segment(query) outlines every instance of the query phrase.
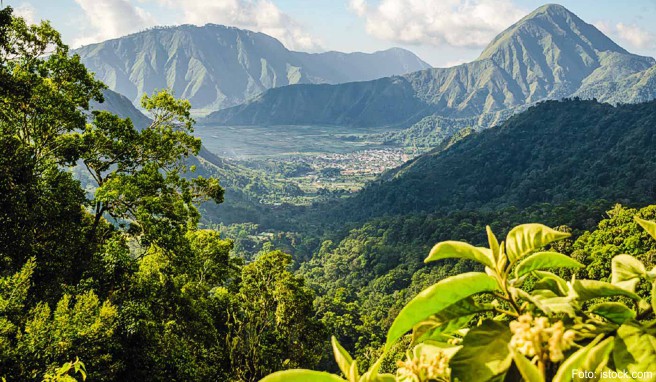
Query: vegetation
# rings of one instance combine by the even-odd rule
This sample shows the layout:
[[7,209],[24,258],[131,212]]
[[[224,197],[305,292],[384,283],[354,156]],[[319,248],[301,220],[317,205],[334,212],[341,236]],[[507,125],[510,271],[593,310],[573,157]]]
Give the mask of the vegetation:
[[365,221],[373,217],[421,212],[432,213],[444,213],[465,209],[496,209],[513,206],[521,208],[538,203],[561,204],[571,200],[586,201],[604,199],[627,203],[647,204],[654,200],[656,187],[654,131],[653,126],[656,121],[655,102],[614,106],[593,101],[569,100],[543,102],[511,118],[501,126],[470,135],[454,143],[446,150],[440,147],[405,164],[383,176],[379,181],[370,183],[361,193],[338,204],[308,211],[307,225],[321,217],[323,222]]
[[[613,205],[615,201],[644,205],[654,202],[653,103],[613,106],[578,100],[543,103],[515,117],[496,130],[479,133],[463,130],[427,154],[380,178],[352,199],[327,198],[324,204],[307,209],[286,205],[262,207],[261,195],[289,195],[299,190],[272,183],[271,173],[304,171],[308,168],[261,164],[262,168],[245,168],[201,152],[201,141],[194,136],[190,104],[162,91],[141,99],[149,118],[134,122],[91,106],[108,93],[61,41],[49,24],[28,25],[7,7],[0,12],[0,244],[0,377],[9,380],[176,381],[343,380],[328,373],[340,370],[349,381],[400,380],[566,380],[572,369],[647,371],[653,361],[654,267],[656,205],[637,210]],[[223,198],[236,198],[230,212],[255,223],[212,226],[208,214],[225,214]],[[511,232],[501,244],[491,232]],[[329,360],[329,332],[337,365]],[[534,224],[513,226],[528,221],[540,221],[558,229]],[[420,261],[436,241],[427,265]]]
[[[313,292],[304,285],[304,280],[290,272],[290,257],[274,250],[263,253],[247,266],[229,254],[233,245],[215,231],[200,229],[197,203],[221,203],[224,192],[217,179],[198,176],[187,160],[200,151],[200,141],[194,137],[189,102],[176,100],[166,91],[142,98],[142,107],[148,111],[151,124],[136,129],[130,121],[102,111],[88,112],[91,101],[101,101],[104,85],[93,78],[76,55],[72,56],[50,24],[28,25],[7,7],[0,12],[0,175],[0,375],[9,381],[24,380],[72,381],[78,378],[98,381],[129,380],[229,380],[254,381],[271,372],[287,367],[316,367],[318,348],[324,345],[322,325],[313,315]],[[77,162],[87,171],[94,191],[87,194],[68,169]]]
[[[632,380],[649,381],[656,379],[651,367],[656,363],[656,338],[653,331],[653,322],[656,309],[656,267],[649,271],[645,264],[632,256],[623,253],[612,258],[611,281],[578,279],[573,276],[570,282],[548,270],[585,268],[583,264],[564,254],[540,248],[571,235],[539,224],[525,224],[513,228],[501,243],[487,226],[488,247],[476,247],[464,242],[446,241],[434,245],[424,262],[431,262],[451,258],[471,260],[485,267],[485,272],[469,272],[445,278],[425,289],[405,305],[393,322],[387,333],[384,349],[387,353],[408,331],[412,332],[410,341],[411,348],[404,359],[398,361],[395,375],[379,374],[384,355],[361,377],[357,364],[333,336],[333,349],[336,362],[347,381],[464,381],[517,380],[532,381],[612,380],[627,374]],[[329,374],[303,370],[275,372],[262,381],[344,381]],[[636,221],[656,240],[656,223],[636,217]],[[642,296],[637,293],[636,286],[647,282],[651,291]],[[476,325],[468,325],[476,316],[480,317]]]

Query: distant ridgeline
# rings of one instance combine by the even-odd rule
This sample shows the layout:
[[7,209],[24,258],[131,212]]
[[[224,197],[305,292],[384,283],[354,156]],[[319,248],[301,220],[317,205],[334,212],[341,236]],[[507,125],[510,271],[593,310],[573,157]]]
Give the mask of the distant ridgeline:
[[155,28],[116,39],[82,47],[72,52],[80,55],[84,64],[112,90],[125,95],[137,106],[143,93],[151,93],[155,90],[169,88],[177,97],[189,99],[196,111],[212,111],[239,104],[270,88],[292,84],[315,83],[326,83],[333,84],[354,81],[361,81],[416,71],[430,67],[411,52],[396,48],[373,53],[353,53],[329,52],[315,54],[290,51],[274,38],[265,34],[212,24],[200,27],[191,25],[173,27]]
[[652,100],[656,94],[656,61],[652,58],[631,54],[611,40],[596,28],[559,5],[547,5],[536,10],[497,36],[475,61],[450,68],[432,68],[404,75],[363,82],[332,85],[295,85],[268,90],[247,103],[210,114],[207,118],[207,122],[237,125],[343,125],[356,127],[373,126],[414,126],[408,131],[389,137],[390,142],[402,143],[414,140],[416,144],[431,144],[463,125],[476,129],[493,126],[517,111],[542,100],[578,97],[612,103],[632,103]]

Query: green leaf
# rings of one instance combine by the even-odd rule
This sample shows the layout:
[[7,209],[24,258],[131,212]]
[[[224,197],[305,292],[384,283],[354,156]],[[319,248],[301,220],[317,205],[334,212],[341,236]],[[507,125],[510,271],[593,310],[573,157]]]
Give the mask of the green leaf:
[[631,372],[638,372],[653,371],[656,364],[656,337],[654,337],[654,328],[644,327],[637,323],[629,323],[621,326],[617,331],[617,335],[615,341],[615,349],[613,353],[613,358],[616,370],[627,370]]
[[507,324],[491,320],[485,320],[481,325],[471,329],[463,339],[463,347],[453,357],[449,363],[452,370],[451,380],[458,379],[462,381],[476,381],[484,382],[493,380],[497,377],[506,373],[512,362],[512,357],[508,346],[512,335]]
[[610,353],[613,349],[613,336],[601,341],[604,335],[600,335],[591,343],[577,351],[565,360],[558,370],[552,382],[567,382],[583,379],[578,378],[574,379],[576,375],[574,371],[588,371],[597,373],[604,369],[609,359]]
[[331,342],[335,359],[340,369],[346,377],[348,381],[352,382],[356,382],[359,380],[359,376],[356,363],[354,362],[352,358],[349,354],[338,342],[336,338],[332,335]]
[[560,277],[550,272],[542,271],[535,271],[533,272],[539,279],[534,286],[535,289],[546,289],[550,290],[559,296],[564,296],[568,295],[570,289],[566,281]]
[[380,374],[378,373],[385,359],[387,352],[385,351],[372,366],[370,366],[369,370],[361,377],[359,382],[394,382],[396,378],[392,375],[388,374]]
[[518,278],[523,276],[533,271],[554,268],[582,268],[585,266],[568,256],[555,252],[539,252],[534,254],[533,254],[521,261],[515,269],[515,276]]
[[575,298],[580,301],[585,301],[596,298],[618,296],[625,296],[637,301],[641,298],[634,293],[618,286],[606,282],[595,280],[575,280],[573,284],[573,290],[575,294]]
[[640,226],[652,236],[652,238],[656,239],[656,222],[645,220],[635,216],[634,219]]
[[629,255],[618,255],[613,258],[611,267],[612,271],[612,276],[611,283],[634,293],[637,283],[639,282],[640,278],[646,276],[646,270],[643,263],[634,257]]
[[655,280],[652,284],[651,297],[651,301],[652,309],[655,313],[656,311],[656,282]]
[[492,231],[489,225],[487,226],[486,227],[486,231],[488,239],[489,247],[492,252],[493,258],[496,264],[498,264],[500,256],[501,256],[499,243],[496,237]]
[[260,380],[260,382],[306,382],[310,381],[315,382],[344,382],[343,378],[328,373],[309,370],[295,369],[297,370],[288,370],[276,372]]
[[571,303],[573,298],[569,297],[560,297],[550,290],[535,290],[530,294],[520,289],[517,289],[517,293],[524,299],[529,301],[532,303],[547,315],[559,314],[562,313],[566,314],[570,317],[575,317],[576,313],[574,308]]
[[499,285],[495,279],[483,273],[477,272],[470,272],[447,278],[435,284],[421,292],[404,307],[394,321],[387,334],[386,351],[402,336],[416,325],[434,314],[438,313],[447,307],[467,297],[480,293],[499,291]]
[[468,297],[448,306],[441,311],[416,325],[413,329],[413,343],[417,343],[429,340],[444,340],[444,336],[454,333],[469,323],[475,314],[493,310],[495,308],[490,304],[478,304],[470,297]]
[[483,264],[492,269],[496,269],[494,260],[490,249],[475,247],[467,243],[455,241],[447,241],[436,244],[432,249],[424,262],[426,263],[438,260],[450,258],[456,258],[472,260]]
[[634,319],[636,316],[636,312],[633,310],[625,306],[624,304],[616,302],[605,302],[592,306],[589,311],[589,312],[600,316],[605,318],[610,321],[617,324],[622,324],[628,320]]
[[557,231],[541,224],[524,224],[513,228],[508,234],[505,243],[507,255],[511,261],[517,261],[530,253],[554,241],[560,240],[569,237],[570,234]]
[[517,367],[525,382],[545,382],[544,377],[535,365],[530,361],[523,355],[517,351],[513,349],[511,349],[513,355],[513,359]]
[[394,375],[390,374],[379,374],[371,375],[373,374],[368,374],[363,375],[359,382],[396,382],[396,378]]

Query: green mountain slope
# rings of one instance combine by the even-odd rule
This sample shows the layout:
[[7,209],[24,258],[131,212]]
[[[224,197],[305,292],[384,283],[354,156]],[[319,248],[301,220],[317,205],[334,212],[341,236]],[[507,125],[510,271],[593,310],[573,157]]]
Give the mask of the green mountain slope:
[[330,52],[313,54],[290,51],[277,40],[267,35],[225,26],[209,24],[202,27],[187,25],[154,29],[80,48],[73,52],[80,55],[85,65],[113,90],[125,95],[137,105],[143,93],[150,93],[157,89],[171,88],[176,96],[189,99],[195,109],[217,110],[224,107],[237,105],[267,89],[291,84],[310,83],[337,83],[367,80],[424,69],[430,67],[411,52],[401,49],[391,49],[370,54]]
[[646,103],[613,106],[592,101],[569,100],[543,102],[511,118],[501,126],[466,136],[445,149],[440,148],[421,156],[386,174],[378,182],[370,184],[358,194],[337,204],[321,206],[308,212],[304,222],[311,222],[321,216],[323,223],[331,222],[358,221],[380,216],[410,213],[425,213],[453,211],[458,209],[523,207],[537,203],[561,203],[571,200],[581,201],[603,199],[615,202],[650,203],[656,200],[656,101]]
[[468,118],[522,107],[542,100],[578,96],[612,102],[639,102],[654,98],[654,58],[632,55],[616,44],[594,27],[559,5],[546,5],[536,10],[496,37],[475,61],[450,68],[432,68],[397,77],[357,83],[328,86],[291,86],[267,91],[246,104],[209,114],[208,121],[230,124],[317,124],[362,126],[377,125],[410,125],[432,114],[448,118]]
[[103,90],[104,101],[100,103],[92,101],[90,106],[91,110],[103,110],[108,111],[121,117],[122,118],[130,118],[133,123],[137,128],[141,129],[145,128],[150,124],[151,120],[135,107],[128,98],[123,95],[108,89]]

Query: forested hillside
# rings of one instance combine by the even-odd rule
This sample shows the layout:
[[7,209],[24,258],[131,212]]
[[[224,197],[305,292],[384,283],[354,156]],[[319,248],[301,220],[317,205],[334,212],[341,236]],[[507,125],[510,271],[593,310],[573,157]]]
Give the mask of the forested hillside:
[[413,212],[451,211],[460,209],[485,208],[522,207],[537,203],[561,203],[571,200],[592,200],[602,198],[618,202],[649,203],[656,199],[656,128],[656,102],[629,105],[613,106],[592,101],[567,100],[544,102],[510,119],[500,126],[467,136],[445,150],[439,149],[419,157],[385,175],[382,180],[371,184],[357,195],[338,204],[318,208],[325,221],[359,220],[371,217]]

